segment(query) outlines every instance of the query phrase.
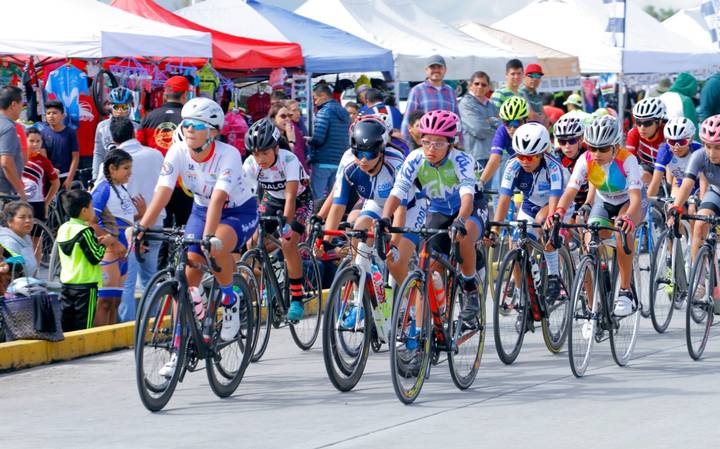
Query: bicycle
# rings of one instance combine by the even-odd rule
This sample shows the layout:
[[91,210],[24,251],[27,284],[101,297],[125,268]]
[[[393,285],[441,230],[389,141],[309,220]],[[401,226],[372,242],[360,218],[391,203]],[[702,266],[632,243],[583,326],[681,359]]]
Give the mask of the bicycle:
[[529,236],[528,227],[541,228],[543,225],[521,221],[491,222],[487,225],[519,230],[519,240],[516,247],[506,254],[499,268],[493,303],[493,329],[497,353],[503,363],[512,364],[518,357],[527,331],[535,332],[535,322],[540,320],[544,342],[551,353],[556,353],[560,351],[567,337],[568,307],[569,300],[567,284],[571,284],[574,274],[572,258],[566,247],[557,243],[560,266],[560,286],[561,296],[557,298],[549,298],[544,288],[547,284],[547,267],[543,257],[544,249],[540,243]]
[[[486,324],[485,299],[487,290],[487,277],[478,280],[480,308],[474,322],[461,321],[459,316],[466,300],[459,267],[462,262],[455,230],[426,228],[416,229],[404,227],[391,227],[388,232],[414,234],[422,238],[418,266],[410,271],[395,296],[391,321],[389,340],[390,363],[394,390],[399,400],[407,405],[415,401],[430,373],[431,359],[437,362],[442,352],[447,352],[451,378],[458,389],[465,390],[472,385],[477,375],[484,347]],[[440,267],[447,300],[445,305],[438,302],[438,295],[433,286],[431,268],[433,264]],[[450,233],[451,247],[450,254],[446,256],[429,247],[429,242],[441,235]],[[385,257],[385,253],[379,251],[381,259]],[[375,245],[383,245],[378,238]],[[375,234],[381,236],[376,227]],[[482,257],[487,257],[483,250]]]
[[651,202],[651,205],[646,209],[645,220],[638,225],[636,232],[636,239],[638,243],[635,248],[636,255],[635,262],[639,264],[639,276],[638,280],[642,285],[637,289],[639,294],[638,300],[642,305],[641,312],[642,318],[647,318],[651,316],[650,298],[650,290],[644,287],[646,285],[651,285],[651,278],[652,266],[658,246],[658,240],[665,228],[665,214],[663,209],[659,206],[657,202]]
[[[319,265],[312,250],[306,242],[300,242],[299,247],[303,271],[303,301],[305,313],[301,322],[290,322],[286,319],[290,304],[290,293],[287,270],[287,266],[283,263],[279,238],[266,232],[264,224],[276,223],[281,230],[284,225],[284,216],[260,217],[260,226],[258,227],[256,247],[248,251],[242,256],[240,263],[250,268],[258,286],[256,302],[253,306],[257,324],[255,331],[253,353],[251,361],[256,362],[261,359],[268,346],[271,329],[289,325],[292,339],[301,350],[308,350],[314,345],[319,333],[322,309],[322,282]],[[267,250],[268,244],[277,248],[272,251]]]
[[[162,282],[140,307],[142,314],[135,337],[136,381],[141,400],[149,411],[161,411],[171,398],[178,383],[182,381],[186,373],[198,370],[199,361],[204,360],[211,389],[218,397],[227,397],[234,393],[242,379],[250,360],[253,334],[252,292],[242,277],[236,274],[233,278],[233,288],[238,296],[241,318],[240,331],[234,340],[227,342],[220,339],[222,323],[219,287],[214,278],[207,296],[208,300],[202,321],[196,316],[185,272],[186,267],[191,264],[205,273],[221,271],[210,254],[211,242],[207,239],[198,240],[176,235],[168,236],[164,230],[147,229],[143,233],[142,240],[173,241],[179,248],[179,263],[175,266],[173,278]],[[196,265],[188,260],[188,247],[198,244],[208,265]],[[163,375],[159,371],[174,355],[177,359],[172,373]],[[135,239],[135,252],[139,261],[143,261],[140,242]]]
[[716,247],[718,239],[717,227],[720,226],[720,217],[699,215],[682,215],[682,219],[697,220],[710,224],[710,229],[708,235],[698,251],[692,266],[688,291],[688,297],[686,315],[686,342],[689,354],[694,360],[699,360],[704,352],[710,334],[710,330],[714,323],[714,315],[720,312],[720,304],[718,304],[718,261]]
[[[581,258],[571,289],[570,329],[568,335],[568,353],[571,370],[576,377],[582,377],[588,367],[594,342],[599,343],[609,338],[613,360],[620,366],[625,366],[629,362],[637,340],[642,304],[637,300],[637,309],[630,315],[623,317],[616,317],[613,313],[613,306],[620,287],[615,239],[601,240],[600,231],[620,232],[622,248],[625,254],[632,254],[632,249],[628,246],[626,235],[620,228],[595,224],[570,224],[556,223],[557,227],[586,230],[590,232],[590,241],[587,245],[587,250]],[[633,294],[637,299],[636,279],[639,274],[639,266],[633,262],[631,286]],[[606,247],[613,248],[612,259],[608,256]]]

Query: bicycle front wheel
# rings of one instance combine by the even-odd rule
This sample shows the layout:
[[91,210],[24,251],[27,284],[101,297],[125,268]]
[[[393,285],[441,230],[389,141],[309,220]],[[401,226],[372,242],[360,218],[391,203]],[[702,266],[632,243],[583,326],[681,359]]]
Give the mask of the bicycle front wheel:
[[677,293],[676,291],[677,287],[674,277],[672,262],[673,245],[680,244],[680,240],[670,238],[670,234],[673,230],[666,230],[658,240],[652,266],[649,286],[650,290],[650,316],[654,329],[659,333],[664,333],[667,329],[671,321],[674,309],[674,299]]
[[52,256],[52,252],[55,242],[54,234],[46,224],[35,217],[33,220],[33,227],[31,233],[34,254],[40,268],[47,269],[50,265],[50,260]]
[[254,316],[254,333],[253,338],[251,362],[256,362],[260,360],[266,351],[268,345],[272,327],[273,315],[272,303],[274,295],[264,269],[263,258],[260,250],[255,249],[245,253],[241,259],[241,263],[248,267],[254,276],[257,289],[256,299],[252,309]]
[[60,275],[61,267],[59,259],[59,250],[57,242],[54,242],[48,261],[48,266],[47,277],[48,281],[54,282],[59,279]]
[[323,294],[320,268],[311,248],[305,243],[300,243],[299,249],[303,272],[303,289],[304,295],[303,300],[304,310],[304,314],[302,319],[299,323],[290,325],[290,332],[293,339],[297,346],[303,350],[309,350],[314,344],[318,336],[320,328],[322,309],[322,298]]
[[595,277],[593,260],[589,257],[582,258],[574,279],[571,291],[570,328],[568,335],[568,353],[571,370],[575,377],[582,377],[590,363],[592,347],[595,339],[595,328],[597,324],[597,312],[601,300],[597,281]]
[[523,258],[520,249],[514,249],[508,253],[502,262],[498,274],[494,298],[493,319],[494,336],[497,353],[502,362],[506,364],[512,364],[516,359],[521,349],[527,325],[529,309],[529,300],[527,296],[527,289],[523,280],[517,285],[514,276],[514,272],[520,273],[521,278],[524,272],[522,265]]
[[565,247],[558,250],[558,256],[560,264],[560,279],[561,285],[560,296],[556,298],[545,297],[546,316],[542,321],[542,328],[543,338],[548,349],[552,353],[558,353],[562,348],[567,338],[568,330],[568,323],[570,315],[570,296],[568,287],[572,285],[574,273],[574,268],[571,256]]
[[692,271],[687,304],[686,317],[686,339],[689,355],[695,360],[701,359],[710,335],[710,330],[714,319],[712,293],[715,283],[715,262],[712,256],[712,251],[706,246],[700,246]]
[[389,342],[390,363],[393,386],[398,399],[405,404],[409,404],[415,401],[419,394],[429,371],[432,345],[432,323],[427,295],[427,286],[419,272],[412,272],[406,278],[399,290],[394,301]]
[[448,354],[448,361],[450,373],[454,383],[461,390],[469,388],[475,380],[480,364],[485,342],[486,318],[486,300],[487,280],[484,276],[478,282],[480,309],[475,321],[471,323],[462,321],[459,316],[467,296],[457,280],[452,288],[450,307],[448,315],[449,319],[449,334],[452,339],[452,346]]
[[151,411],[159,411],[168,403],[175,389],[184,363],[187,340],[187,333],[186,324],[178,318],[182,316],[178,307],[178,291],[177,282],[170,281],[162,284],[158,287],[147,302],[142,314],[135,337],[136,381],[141,400],[146,408]]
[[[613,328],[610,333],[610,342],[613,358],[618,366],[626,366],[630,359],[636,343],[639,330],[639,325],[642,317],[640,305],[637,310],[625,317],[612,317],[613,323]],[[635,257],[633,261],[632,271],[631,274],[632,278],[630,287],[634,297],[639,299],[640,292],[643,287],[647,287],[648,283],[640,280],[645,274]],[[620,287],[619,278],[615,285],[613,298],[617,298]],[[646,296],[650,293],[646,290]]]

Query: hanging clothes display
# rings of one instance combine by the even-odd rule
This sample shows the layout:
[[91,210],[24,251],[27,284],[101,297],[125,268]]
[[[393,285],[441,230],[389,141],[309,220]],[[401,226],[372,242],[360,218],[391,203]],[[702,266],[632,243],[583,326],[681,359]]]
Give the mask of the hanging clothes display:
[[270,95],[262,91],[260,91],[252,95],[246,101],[248,113],[250,114],[253,123],[267,116],[271,105]]
[[80,111],[79,118],[79,125],[77,129],[77,135],[80,157],[92,157],[94,150],[95,131],[100,120],[100,116],[90,95],[80,95],[79,102]]
[[217,91],[220,85],[220,79],[217,73],[209,63],[207,63],[195,73],[199,80],[198,89],[198,95],[207,98],[214,100]]
[[34,57],[30,57],[27,61],[23,71],[22,81],[25,92],[27,104],[27,120],[34,122],[38,122],[42,120],[44,108],[44,95],[40,80],[39,72],[35,66]]
[[0,64],[0,85],[17,85],[22,77],[22,72],[18,66],[8,61],[3,61]]
[[221,133],[226,139],[227,143],[233,146],[239,150],[241,155],[245,156],[246,151],[244,141],[245,136],[248,130],[248,126],[246,118],[244,114],[240,112],[237,108],[230,109],[225,117],[225,123]]
[[64,105],[66,116],[66,124],[76,129],[79,125],[80,111],[80,107],[79,102],[81,94],[90,95],[86,73],[68,63],[49,73],[46,85],[46,91],[53,96]]

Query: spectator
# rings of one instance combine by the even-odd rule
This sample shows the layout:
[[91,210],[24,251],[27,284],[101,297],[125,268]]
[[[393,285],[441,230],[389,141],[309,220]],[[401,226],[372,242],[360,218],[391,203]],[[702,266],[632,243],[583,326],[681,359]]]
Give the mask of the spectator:
[[366,114],[369,107],[367,104],[367,93],[371,87],[367,84],[361,84],[356,90],[356,94],[358,110],[359,114]]
[[384,103],[384,97],[381,91],[377,89],[371,88],[366,91],[366,101],[367,109],[365,114],[375,115],[381,113],[383,113],[390,117],[393,130],[400,130],[402,125],[402,114],[395,108],[389,106]]
[[62,183],[65,190],[70,190],[72,182],[75,176],[79,163],[79,149],[76,131],[64,125],[65,115],[64,105],[59,101],[48,101],[45,105],[46,111],[45,115],[48,126],[43,128],[41,132],[47,153],[48,158],[54,167],[59,170]]
[[[105,158],[107,146],[113,142],[110,132],[110,122],[113,117],[128,117],[133,105],[133,97],[131,91],[124,87],[117,87],[110,92],[109,99],[111,116],[98,124],[96,129],[92,168],[92,179],[97,179],[99,174],[98,170]],[[131,122],[136,132],[139,128],[139,124],[135,122]]]
[[698,111],[698,120],[700,123],[709,117],[720,114],[720,73],[715,73],[705,81],[700,94],[700,103]]
[[659,80],[658,85],[647,95],[650,97],[658,97],[667,92],[672,85],[671,79],[667,77],[664,77]]
[[308,134],[305,122],[299,102],[291,99],[286,102],[286,105],[291,113],[292,119],[296,126],[300,131],[303,137]]
[[345,104],[344,108],[348,113],[350,117],[350,122],[351,124],[355,122],[360,114],[360,105],[354,102],[350,101],[349,101]]
[[[22,179],[27,200],[33,208],[34,212],[34,217],[44,222],[47,218],[47,213],[48,207],[59,190],[60,184],[58,173],[46,155],[43,145],[41,133],[35,128],[30,128],[27,133],[27,140],[29,152],[29,157],[24,167],[22,175]],[[45,190],[45,185],[50,186],[46,193]]]
[[523,78],[523,73],[524,67],[521,61],[517,59],[511,59],[506,63],[505,86],[494,91],[491,97],[491,100],[495,105],[499,109],[504,102],[510,97],[519,95],[519,91]]
[[594,117],[590,114],[584,111],[583,106],[583,99],[581,95],[576,93],[571,93],[563,103],[563,105],[567,107],[568,113],[574,116],[578,116],[582,121],[584,125],[589,125]]
[[536,121],[542,124],[546,127],[550,125],[548,117],[544,113],[542,96],[537,90],[541,83],[544,75],[542,68],[539,64],[529,64],[525,70],[524,84],[519,89],[519,94],[525,98],[529,106],[529,121]]
[[484,167],[489,159],[491,143],[499,123],[497,107],[486,97],[491,83],[489,77],[485,72],[479,71],[474,73],[469,81],[468,92],[459,102],[460,117],[461,117],[465,148]]
[[543,108],[544,113],[548,117],[550,125],[553,125],[561,116],[565,114],[565,112],[562,108],[555,106],[555,96],[552,94],[546,94],[544,97]]
[[19,118],[22,108],[22,92],[19,88],[12,86],[5,86],[0,89],[0,167],[0,193],[9,194],[18,194],[24,201],[26,197],[19,169],[24,165],[20,141],[17,133],[15,121]]
[[295,126],[291,118],[291,114],[286,106],[280,103],[276,103],[271,106],[269,113],[269,117],[280,131],[281,135],[279,146],[283,149],[287,150],[295,154],[304,169],[309,173],[305,154],[305,146],[304,139],[298,137]]
[[320,84],[314,87],[313,98],[317,111],[312,139],[307,137],[311,152],[311,182],[314,199],[318,200],[325,197],[334,184],[335,174],[343,154],[349,146],[349,135],[350,117],[347,111],[336,101],[332,97],[332,92],[327,84]]
[[409,127],[408,129],[411,139],[408,143],[412,146],[411,150],[419,148],[422,146],[420,142],[422,137],[422,133],[419,128],[420,120],[425,113],[421,111],[414,111],[409,114],[408,123],[409,121]]
[[[141,198],[144,203],[149,204],[159,177],[163,163],[163,157],[159,152],[151,148],[141,145],[135,137],[135,130],[133,122],[128,117],[115,117],[110,125],[110,130],[112,141],[117,148],[126,151],[131,157],[133,162],[132,171],[126,186],[127,191],[133,199]],[[122,296],[118,311],[118,322],[134,321],[136,314],[135,289],[139,270],[141,286],[144,290],[152,276],[158,271],[158,257],[160,249],[160,242],[152,241],[146,243],[145,261],[140,262],[135,258],[134,251],[129,253],[127,263],[127,276],[124,283]],[[154,226],[161,227],[164,216],[162,212]],[[105,179],[103,167],[101,165],[98,182]]]
[[0,227],[0,246],[13,256],[22,256],[24,260],[23,265],[23,275],[33,277],[37,276],[38,264],[30,235],[33,228],[33,209],[31,205],[24,201],[12,201],[5,206],[3,210],[3,221],[4,227]]
[[664,103],[666,110],[666,117],[669,119],[680,117],[685,117],[692,121],[696,128],[696,137],[699,135],[697,130],[699,130],[697,113],[692,99],[697,95],[698,85],[696,78],[687,72],[683,72],[678,75],[668,92],[662,94],[659,98]]
[[447,70],[445,61],[443,57],[439,55],[433,55],[428,59],[425,71],[426,77],[425,81],[413,87],[410,91],[407,102],[405,114],[402,125],[402,133],[404,138],[407,142],[411,141],[409,130],[409,116],[415,111],[422,111],[423,113],[435,110],[447,110],[459,115],[459,111],[457,101],[454,90],[448,85],[443,82]]
[[398,133],[402,136],[400,132],[402,126],[403,116],[399,109],[398,109],[394,93],[390,92],[387,92],[384,97],[384,104],[390,109],[393,120],[394,127],[398,128]]

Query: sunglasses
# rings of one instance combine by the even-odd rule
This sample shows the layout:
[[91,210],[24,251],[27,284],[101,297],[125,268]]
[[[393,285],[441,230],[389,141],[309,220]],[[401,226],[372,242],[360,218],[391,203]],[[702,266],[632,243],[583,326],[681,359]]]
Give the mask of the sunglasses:
[[538,79],[542,78],[543,75],[539,73],[532,73],[527,75],[528,77],[534,79]]
[[537,157],[538,159],[539,155],[522,155],[518,154],[517,156],[516,154],[517,159],[522,162],[533,162]]
[[689,144],[689,139],[685,138],[683,139],[667,139],[667,141],[668,145],[672,147],[677,146],[685,146]]
[[505,126],[508,128],[517,128],[524,124],[525,124],[525,120],[520,119],[522,120],[510,120],[504,121]]
[[557,138],[559,145],[573,145],[578,143],[578,139],[577,138],[573,138],[567,139]]
[[611,152],[614,148],[614,146],[596,147],[588,146],[588,151],[593,152],[606,153]]
[[352,149],[352,153],[356,158],[360,160],[363,159],[371,160],[376,158],[380,155],[379,154],[378,152],[368,151],[362,151],[360,150]]
[[129,110],[129,105],[125,104],[113,104],[112,106],[112,110],[114,111],[121,112],[125,112]]
[[198,120],[190,119],[184,119],[181,123],[181,128],[192,128],[197,131],[203,131],[209,129],[211,126],[206,123]]
[[475,86],[487,87],[488,85],[488,83],[480,82],[473,82],[472,84]]
[[655,124],[656,124],[656,120],[652,119],[654,120],[636,120],[636,122],[635,122],[637,127],[650,127]]
[[426,139],[422,139],[420,143],[425,147],[430,147],[440,149],[445,148],[450,145],[449,144],[448,142],[441,142],[433,141]]

